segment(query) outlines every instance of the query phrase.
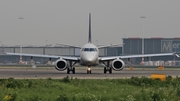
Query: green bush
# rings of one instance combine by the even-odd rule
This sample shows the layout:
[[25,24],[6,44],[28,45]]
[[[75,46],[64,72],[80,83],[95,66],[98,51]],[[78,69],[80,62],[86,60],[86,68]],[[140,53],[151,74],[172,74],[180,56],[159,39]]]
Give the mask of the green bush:
[[68,97],[64,94],[61,94],[61,96],[60,94],[56,100],[57,101],[68,101]]
[[[99,80],[91,79],[76,79],[78,78],[73,79],[68,76],[67,76],[62,79],[53,79],[49,78],[45,79],[22,79],[20,80],[11,78],[7,79],[0,79],[0,101],[2,99],[5,101],[60,101],[111,101],[109,100],[116,101],[160,101],[164,100],[169,101],[178,101],[180,97],[180,81],[179,77],[174,78],[168,77],[167,77],[166,81],[154,80],[150,78],[144,77],[133,77],[129,79],[97,79]],[[7,98],[13,98],[13,100],[7,100]]]
[[180,96],[180,87],[178,87],[176,91],[176,94],[179,98]]
[[41,97],[35,96],[31,96],[31,97],[26,99],[26,101],[43,101]]
[[15,101],[17,97],[17,94],[13,93],[15,94],[9,94],[5,95],[4,100],[5,101]]
[[71,82],[70,81],[70,77],[68,76],[64,77],[62,80],[62,82],[67,83]]
[[8,80],[7,78],[6,87],[9,88],[19,88],[24,87],[23,83],[19,80],[15,80],[14,78],[9,78]]
[[28,88],[29,88],[33,87],[33,83],[34,82],[30,81],[28,83]]

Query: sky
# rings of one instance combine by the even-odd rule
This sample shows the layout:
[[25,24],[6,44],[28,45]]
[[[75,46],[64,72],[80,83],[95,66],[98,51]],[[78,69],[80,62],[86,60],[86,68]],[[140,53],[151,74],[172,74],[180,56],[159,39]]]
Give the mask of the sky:
[[[138,37],[142,38],[144,34],[144,38],[158,37],[169,38],[180,37],[180,5],[180,0],[0,0],[0,40],[1,44],[11,46],[16,45],[20,45],[21,41],[22,41],[23,46],[28,45],[40,46],[50,44],[55,45],[56,43],[76,45],[82,45],[87,42],[88,38],[88,18],[90,12],[91,14],[92,42],[97,45],[104,45],[117,44],[122,43],[122,38],[134,37]],[[147,18],[139,18],[144,15]],[[25,18],[20,20],[19,17]]]

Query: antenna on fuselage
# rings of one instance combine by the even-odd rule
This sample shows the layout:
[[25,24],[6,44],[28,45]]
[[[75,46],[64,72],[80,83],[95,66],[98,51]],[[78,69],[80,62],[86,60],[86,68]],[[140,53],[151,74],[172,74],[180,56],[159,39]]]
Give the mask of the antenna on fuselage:
[[89,32],[88,43],[91,43],[91,13],[89,13]]

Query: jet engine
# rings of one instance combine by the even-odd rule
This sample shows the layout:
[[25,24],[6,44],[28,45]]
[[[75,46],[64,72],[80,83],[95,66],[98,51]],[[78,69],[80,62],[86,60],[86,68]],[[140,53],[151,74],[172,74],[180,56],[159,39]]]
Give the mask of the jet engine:
[[60,71],[62,71],[66,69],[69,65],[69,64],[66,60],[62,59],[57,59],[59,60],[56,60],[55,64],[55,68]]
[[116,59],[111,62],[111,67],[114,69],[112,70],[119,71],[123,69],[125,65],[124,61],[119,59]]

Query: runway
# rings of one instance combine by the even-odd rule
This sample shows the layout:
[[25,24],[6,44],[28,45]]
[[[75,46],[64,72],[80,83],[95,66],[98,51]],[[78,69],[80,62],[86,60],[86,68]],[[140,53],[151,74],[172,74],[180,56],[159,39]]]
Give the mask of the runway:
[[143,70],[145,69],[137,69],[133,70],[125,69],[121,71],[113,71],[112,74],[106,73],[108,74],[104,74],[103,71],[103,69],[92,69],[92,74],[88,74],[86,73],[86,69],[76,69],[76,74],[67,74],[66,71],[57,71],[56,69],[52,68],[40,68],[42,69],[36,68],[0,68],[0,78],[8,78],[12,77],[16,79],[44,79],[48,78],[57,79],[61,79],[67,76],[71,77],[69,78],[87,79],[101,79],[124,78],[129,78],[133,76],[136,77],[140,77],[144,76],[149,77],[152,75],[150,74],[164,74],[167,76],[169,75],[174,77],[176,76],[180,76],[180,70],[178,69],[161,70],[153,69]]

